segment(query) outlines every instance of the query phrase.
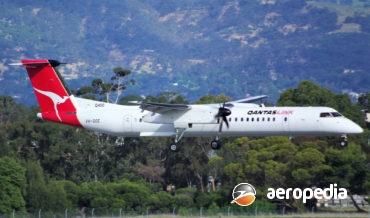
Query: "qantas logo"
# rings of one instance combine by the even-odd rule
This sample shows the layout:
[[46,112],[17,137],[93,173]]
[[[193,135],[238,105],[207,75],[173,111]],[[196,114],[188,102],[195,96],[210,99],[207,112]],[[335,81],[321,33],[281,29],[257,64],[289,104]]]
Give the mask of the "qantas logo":
[[246,113],[249,115],[292,115],[294,111],[295,110],[251,110]]
[[34,88],[34,90],[43,95],[48,97],[52,100],[54,107],[54,109],[58,118],[60,122],[62,122],[61,117],[60,119],[59,112],[57,106],[58,104],[62,104],[67,100],[69,99],[69,96],[64,96],[63,98],[60,96],[52,92],[48,91],[43,91],[36,88]]

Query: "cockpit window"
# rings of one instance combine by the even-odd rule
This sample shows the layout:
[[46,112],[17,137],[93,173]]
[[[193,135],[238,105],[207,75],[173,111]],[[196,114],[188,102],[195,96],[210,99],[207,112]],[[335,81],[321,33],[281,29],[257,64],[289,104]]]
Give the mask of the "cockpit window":
[[328,112],[322,112],[324,113],[320,113],[320,117],[331,117],[332,115]]
[[340,113],[336,112],[322,112],[321,114],[320,112],[320,117],[341,117],[342,115]]
[[331,113],[333,117],[341,117],[342,115],[340,113],[336,112],[333,112]]

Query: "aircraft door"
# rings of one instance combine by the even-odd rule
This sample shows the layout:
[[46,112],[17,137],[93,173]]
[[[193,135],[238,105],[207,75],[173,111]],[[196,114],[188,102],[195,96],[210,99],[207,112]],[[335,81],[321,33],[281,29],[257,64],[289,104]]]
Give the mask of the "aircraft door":
[[124,115],[123,125],[124,129],[123,131],[126,132],[131,132],[132,130],[132,119],[131,115]]

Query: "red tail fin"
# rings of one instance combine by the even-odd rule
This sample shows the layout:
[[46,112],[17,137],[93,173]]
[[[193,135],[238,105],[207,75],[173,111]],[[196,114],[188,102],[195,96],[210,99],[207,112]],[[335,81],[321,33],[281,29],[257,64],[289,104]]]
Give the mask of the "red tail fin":
[[82,127],[77,117],[77,111],[75,106],[72,101],[73,97],[64,83],[59,73],[55,68],[62,63],[54,60],[22,60],[22,64],[26,69],[30,78],[35,94],[41,109],[41,118],[48,120],[63,123],[75,126]]

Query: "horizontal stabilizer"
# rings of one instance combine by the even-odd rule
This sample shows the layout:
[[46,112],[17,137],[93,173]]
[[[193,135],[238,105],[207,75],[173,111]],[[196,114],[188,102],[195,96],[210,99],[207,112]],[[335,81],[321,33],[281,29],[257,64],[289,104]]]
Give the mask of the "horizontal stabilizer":
[[258,96],[249,97],[247,98],[238,100],[230,102],[231,103],[249,103],[253,102],[267,98],[269,97],[266,95],[260,95]]

